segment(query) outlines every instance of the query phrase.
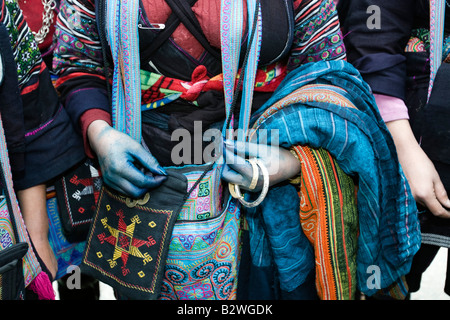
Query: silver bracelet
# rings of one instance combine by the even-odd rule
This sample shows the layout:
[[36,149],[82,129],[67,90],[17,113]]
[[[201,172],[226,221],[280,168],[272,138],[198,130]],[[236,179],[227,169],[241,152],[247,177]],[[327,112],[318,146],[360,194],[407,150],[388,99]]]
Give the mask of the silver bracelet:
[[255,162],[260,168],[262,172],[264,178],[262,191],[256,200],[252,202],[248,202],[244,200],[244,196],[241,194],[239,186],[240,185],[229,183],[229,186],[230,192],[233,197],[238,199],[241,203],[243,205],[246,207],[255,207],[259,205],[265,198],[268,192],[269,186],[269,174],[267,169],[265,166],[259,159],[255,158],[254,160]]
[[251,164],[253,170],[251,183],[249,187],[250,190],[254,190],[256,187],[258,182],[259,176],[259,172],[258,167],[256,163],[256,158],[251,158],[247,161]]

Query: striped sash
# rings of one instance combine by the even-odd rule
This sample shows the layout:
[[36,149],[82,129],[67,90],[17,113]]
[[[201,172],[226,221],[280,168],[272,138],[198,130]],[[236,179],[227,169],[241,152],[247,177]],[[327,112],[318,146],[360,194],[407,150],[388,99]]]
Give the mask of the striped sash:
[[[243,28],[242,22],[243,14],[243,6],[242,1],[228,0],[222,0],[221,5],[221,32],[222,62],[225,102],[227,118],[229,117],[238,92],[241,88],[235,88],[235,85],[240,57],[242,32]],[[252,37],[249,33],[248,53],[247,51],[248,59],[244,69],[243,90],[239,123],[239,128],[238,141],[245,141],[248,132],[257,66],[259,59],[261,40],[262,26],[261,13],[259,1],[253,0],[247,0],[248,18],[248,25],[257,27],[248,29],[255,34]],[[224,131],[228,129],[225,124]],[[227,133],[229,139],[231,133]],[[256,15],[253,14],[258,10]]]
[[442,52],[444,32],[445,5],[445,0],[430,0],[430,81],[428,93],[428,99],[429,99],[432,89],[437,72],[442,62]]
[[113,83],[112,92],[112,116],[113,124],[116,129],[129,135],[140,143],[141,137],[141,98],[140,79],[139,75],[140,69],[139,49],[138,32],[137,27],[138,23],[139,1],[129,0],[107,0],[107,21],[108,39],[110,44],[114,65]]
[[[21,213],[16,195],[13,187],[13,183],[5,135],[2,120],[0,114],[0,155],[1,169],[3,172],[6,184],[4,192],[8,202],[10,202],[10,206],[2,209],[0,213],[0,226],[10,225],[1,229],[7,232],[12,232],[7,236],[14,241],[7,243],[0,242],[0,250],[5,249],[9,246],[15,243],[24,242],[31,244]],[[33,250],[29,249],[23,260],[23,265],[25,286],[28,286],[42,271],[41,267]],[[13,231],[14,226],[17,232],[18,240]],[[8,212],[11,208],[12,212]],[[3,235],[2,240],[3,242],[3,237],[7,238]]]

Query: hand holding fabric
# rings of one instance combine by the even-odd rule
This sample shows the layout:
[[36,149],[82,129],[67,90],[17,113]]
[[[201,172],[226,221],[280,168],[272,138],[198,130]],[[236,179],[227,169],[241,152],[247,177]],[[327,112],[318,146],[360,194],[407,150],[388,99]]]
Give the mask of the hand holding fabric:
[[435,168],[432,162],[426,155],[420,147],[415,150],[410,150],[407,155],[399,155],[400,162],[404,171],[414,197],[418,203],[428,208],[435,216],[443,218],[450,218],[450,202],[445,189]]
[[107,185],[120,192],[131,197],[138,198],[150,189],[159,186],[166,178],[166,173],[156,160],[143,146],[126,134],[119,131],[111,127],[105,121],[97,120],[90,124],[88,131],[88,135],[91,147],[98,157],[103,179]]
[[416,202],[428,208],[434,216],[450,219],[450,200],[438,173],[433,164],[416,140],[413,134],[410,126],[408,120],[398,120],[386,123],[388,128],[391,133],[395,143],[400,163],[407,179]]
[[[224,156],[225,164],[222,177],[225,181],[238,185],[243,189],[250,190],[249,187],[253,177],[253,169],[251,164],[244,159],[251,158],[259,158],[267,168],[269,175],[269,185],[274,185],[291,178],[298,174],[301,168],[301,163],[289,150],[276,146],[244,142],[231,141],[227,140],[224,145]],[[257,185],[252,191],[261,191],[264,180],[262,176],[261,170],[259,170],[259,175]]]

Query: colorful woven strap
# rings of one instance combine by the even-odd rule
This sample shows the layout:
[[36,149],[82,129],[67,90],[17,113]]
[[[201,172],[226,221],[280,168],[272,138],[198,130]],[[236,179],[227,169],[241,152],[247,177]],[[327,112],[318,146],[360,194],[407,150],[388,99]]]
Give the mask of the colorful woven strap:
[[[243,17],[243,6],[242,1],[222,0],[221,3],[221,39],[222,61],[223,83],[225,99],[225,106],[227,119],[230,117],[231,107],[233,100],[235,89],[236,79],[240,55],[241,42],[243,26],[242,19],[232,19],[232,17]],[[224,127],[224,131],[229,128]]]
[[248,45],[250,49],[248,58],[248,62],[246,66],[244,82],[239,125],[240,132],[239,130],[238,141],[244,141],[248,135],[249,124],[255,84],[256,72],[260,54],[262,26],[261,19],[261,11],[259,7],[258,12],[258,16],[254,17],[254,13],[256,9],[256,0],[247,1],[248,9],[248,25],[252,27],[254,18],[257,18],[257,23],[254,37],[249,37],[249,41]]
[[[0,226],[6,223],[11,225],[17,232],[18,240],[15,234],[10,234],[10,238],[14,238],[14,243],[27,242],[31,247],[31,243],[22,216],[14,189],[8,152],[1,116],[0,114],[0,155],[1,169],[4,175],[6,186],[4,195],[10,203],[10,207],[6,210],[12,209],[12,212],[4,212],[3,209],[0,213]],[[42,270],[33,250],[29,249],[23,260],[23,267],[25,286],[28,286],[37,276]],[[0,243],[0,249],[2,249],[4,245],[12,245],[12,243]],[[4,229],[4,231],[8,232],[8,229]]]
[[445,0],[430,0],[430,81],[428,95],[428,99],[429,99],[432,89],[437,72],[442,62],[442,54],[444,31],[445,5]]
[[140,143],[141,137],[141,98],[140,79],[139,74],[140,70],[139,47],[138,32],[137,27],[138,23],[139,1],[127,0],[107,0],[107,22],[108,38],[111,48],[114,65],[113,83],[112,92],[112,116],[113,124],[116,129],[129,135]]
[[[240,59],[241,43],[243,28],[242,18],[244,18],[242,1],[226,0],[221,0],[221,34],[222,64],[224,88],[226,112],[228,119],[232,108],[233,101],[240,88],[235,88],[238,69]],[[249,28],[248,59],[244,70],[240,72],[244,75],[243,84],[243,89],[240,116],[238,141],[244,141],[248,131],[253,96],[257,65],[259,58],[261,39],[261,14],[259,4],[256,0],[247,0],[248,18],[248,26],[254,26],[254,12],[258,12],[256,24],[256,29]],[[254,37],[249,36],[252,31],[255,32]],[[226,137],[231,138],[231,132],[229,132]],[[230,129],[225,126],[223,131]]]
[[[128,0],[121,1],[117,0],[111,0],[107,2],[108,36],[114,62],[114,69],[112,93],[112,118],[114,127],[140,142],[141,138],[141,105],[139,44],[137,27],[138,23],[139,2]],[[243,1],[221,0],[221,35],[225,101],[227,116],[229,116],[234,95],[236,90],[235,86],[240,56],[243,27],[242,19],[243,15]],[[242,141],[247,135],[254,89],[254,85],[261,40],[261,12],[258,4],[258,12],[254,40],[249,43],[249,57],[244,73],[243,92],[240,116],[240,134],[238,139]],[[247,4],[249,25],[253,25],[254,13],[257,7],[257,0],[249,0]]]

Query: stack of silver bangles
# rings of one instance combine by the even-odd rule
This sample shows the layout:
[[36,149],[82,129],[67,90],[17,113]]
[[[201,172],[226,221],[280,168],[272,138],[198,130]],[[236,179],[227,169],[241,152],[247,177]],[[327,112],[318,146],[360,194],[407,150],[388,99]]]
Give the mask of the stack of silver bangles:
[[255,207],[259,205],[263,201],[267,194],[269,187],[269,174],[267,169],[260,159],[255,158],[251,158],[247,161],[252,165],[253,173],[252,180],[249,189],[251,190],[255,189],[258,182],[259,174],[258,167],[260,168],[263,175],[263,186],[262,190],[260,194],[256,200],[252,202],[248,202],[244,200],[244,196],[242,195],[238,184],[229,183],[229,190],[232,197],[237,199],[246,207]]

